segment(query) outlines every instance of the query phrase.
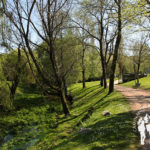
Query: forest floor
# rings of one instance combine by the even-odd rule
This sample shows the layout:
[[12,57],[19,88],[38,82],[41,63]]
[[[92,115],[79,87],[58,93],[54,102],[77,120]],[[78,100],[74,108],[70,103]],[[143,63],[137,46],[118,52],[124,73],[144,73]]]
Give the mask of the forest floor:
[[[115,89],[128,99],[132,110],[135,115],[135,122],[137,122],[137,121],[140,116],[144,117],[147,113],[148,114],[150,115],[150,91],[148,90],[141,90],[144,89],[149,89],[148,84],[147,86],[147,82],[144,81],[147,79],[149,80],[149,77],[145,77],[147,78],[139,79],[145,82],[140,82],[142,83],[142,89],[140,89],[141,87],[138,89],[132,88],[130,87],[134,87],[133,84],[134,86],[134,81],[132,81],[124,84],[122,84],[126,86],[124,86],[115,85]],[[139,149],[145,150],[149,150],[150,148],[150,140],[148,134],[145,142],[146,144]],[[125,87],[127,86],[131,86],[129,87]]]

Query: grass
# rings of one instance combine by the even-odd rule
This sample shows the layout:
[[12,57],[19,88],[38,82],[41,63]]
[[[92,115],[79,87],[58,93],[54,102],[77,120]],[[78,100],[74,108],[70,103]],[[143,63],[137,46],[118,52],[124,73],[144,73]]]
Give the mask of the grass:
[[[3,125],[3,131],[6,134],[13,132],[13,138],[1,145],[1,150],[11,150],[17,147],[21,149],[24,145],[29,150],[93,150],[127,150],[131,149],[134,150],[138,149],[138,142],[136,133],[133,130],[133,115],[130,111],[129,105],[123,96],[116,92],[109,95],[107,95],[108,91],[103,89],[99,86],[99,82],[90,82],[85,84],[88,86],[84,89],[82,89],[82,84],[77,84],[73,85],[69,88],[69,92],[74,96],[74,102],[71,111],[71,116],[66,117],[60,113],[62,109],[58,103],[56,104],[58,98],[54,98],[52,97],[47,101],[45,97],[41,97],[36,93],[22,93],[18,94],[18,98],[16,100],[16,104],[19,108],[19,104],[24,103],[20,106],[19,110],[10,114],[6,116],[0,117],[0,124]],[[83,127],[92,129],[92,131],[88,134],[79,135],[78,132]],[[112,115],[106,117],[102,115],[102,112],[106,110],[110,111]],[[51,109],[52,103],[57,113],[54,113]]]
[[[139,79],[140,85],[138,88],[146,90],[150,90],[150,76],[148,75],[149,76]],[[135,85],[135,80],[127,82],[119,85],[123,86],[128,87],[136,88]]]
[[15,104],[16,110],[13,111],[7,114],[1,114],[0,119],[0,149],[1,150],[21,149],[25,149],[39,141],[40,138],[52,128],[54,128],[54,127],[56,123],[56,113],[59,113],[63,110],[60,106],[60,102],[59,102],[57,97],[44,97],[39,94],[38,95],[39,91],[31,89],[31,88],[24,86],[26,87],[20,87],[17,91],[16,99],[15,100]]

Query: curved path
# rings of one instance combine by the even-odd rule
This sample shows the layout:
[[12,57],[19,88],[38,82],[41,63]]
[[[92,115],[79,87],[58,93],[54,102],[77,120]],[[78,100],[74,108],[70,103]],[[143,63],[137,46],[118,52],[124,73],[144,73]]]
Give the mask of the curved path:
[[133,111],[137,111],[143,109],[150,108],[150,91],[141,90],[139,89],[135,89],[127,87],[119,86],[120,85],[115,85],[115,89],[119,92],[121,93],[128,99],[131,106],[131,108]]
[[[145,116],[146,113],[150,115],[150,91],[141,90],[139,89],[135,89],[127,87],[119,86],[120,85],[115,85],[115,89],[127,98],[129,101],[132,111],[137,114],[138,114],[138,111],[141,116]],[[148,140],[148,137],[146,140],[146,144],[139,149],[144,150],[150,150],[150,136]]]

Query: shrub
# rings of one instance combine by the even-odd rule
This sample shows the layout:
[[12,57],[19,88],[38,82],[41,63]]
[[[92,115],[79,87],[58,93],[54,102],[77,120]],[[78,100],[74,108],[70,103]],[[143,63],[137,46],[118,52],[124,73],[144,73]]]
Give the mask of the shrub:
[[1,111],[5,111],[12,108],[12,103],[10,99],[10,93],[8,87],[4,84],[3,83],[0,87],[0,103]]

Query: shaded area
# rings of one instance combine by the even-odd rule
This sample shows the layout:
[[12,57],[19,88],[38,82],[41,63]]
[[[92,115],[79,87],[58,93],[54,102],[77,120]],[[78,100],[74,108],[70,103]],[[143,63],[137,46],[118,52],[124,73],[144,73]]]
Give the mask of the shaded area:
[[0,118],[0,149],[20,150],[22,149],[24,150],[34,145],[47,133],[51,130],[56,127],[56,116],[57,112],[58,114],[62,113],[62,110],[59,99],[56,97],[45,97],[37,93],[37,89],[31,88],[24,90],[23,89],[25,88],[19,88],[16,99],[15,100],[15,110],[6,114],[1,115]]
[[59,144],[60,145],[54,146],[53,145],[52,150],[59,149],[64,150],[68,148],[69,150],[70,143],[74,142],[73,143],[74,149],[75,149],[80,145],[86,148],[88,144],[89,148],[90,147],[89,149],[93,150],[97,149],[104,150],[111,149],[118,150],[123,149],[127,149],[129,148],[129,144],[137,144],[137,147],[131,148],[135,149],[133,148],[137,149],[139,147],[137,142],[136,139],[135,133],[132,128],[133,124],[133,120],[134,116],[131,112],[128,112],[119,114],[115,115],[111,116],[113,117],[108,117],[103,120],[99,121],[98,121],[94,124],[90,126],[87,127],[92,128],[92,132],[88,134],[84,135],[80,135],[76,134],[72,136],[67,140],[66,141]]

